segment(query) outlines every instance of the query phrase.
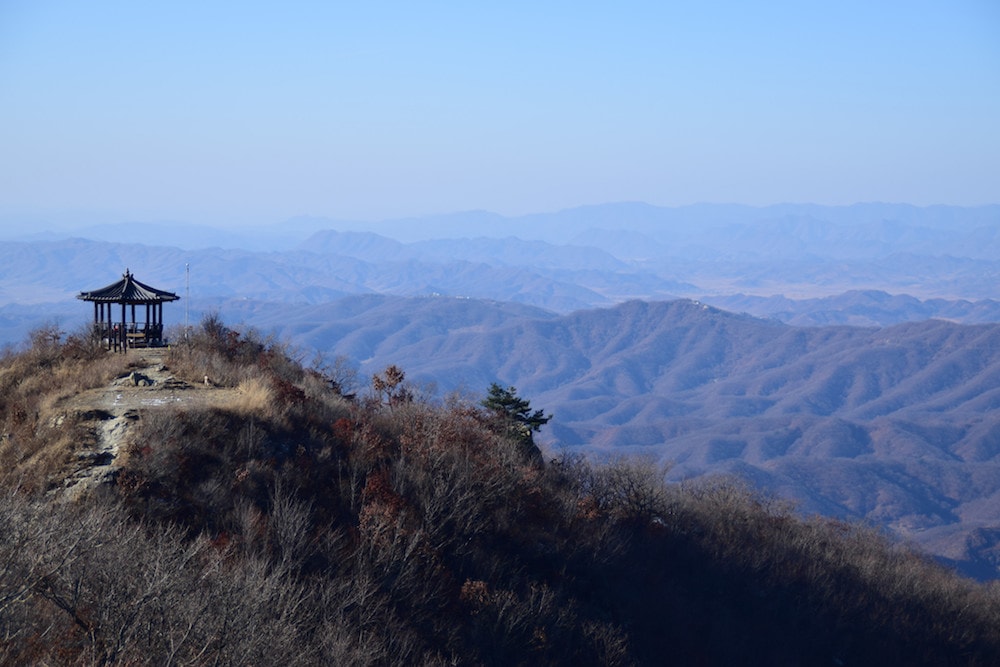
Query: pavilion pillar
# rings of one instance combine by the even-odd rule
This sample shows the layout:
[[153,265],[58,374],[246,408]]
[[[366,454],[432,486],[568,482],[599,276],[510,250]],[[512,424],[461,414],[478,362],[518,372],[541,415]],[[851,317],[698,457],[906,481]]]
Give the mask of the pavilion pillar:
[[101,335],[100,331],[99,318],[99,303],[95,301],[94,304],[94,323],[92,329],[92,336],[97,336],[99,341]]

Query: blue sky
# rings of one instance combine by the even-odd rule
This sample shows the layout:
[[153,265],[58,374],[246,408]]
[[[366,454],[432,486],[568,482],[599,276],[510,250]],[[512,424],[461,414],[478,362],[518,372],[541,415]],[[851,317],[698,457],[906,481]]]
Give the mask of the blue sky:
[[972,205],[1000,202],[1000,4],[992,0],[844,2],[545,2],[464,3],[452,2],[139,2],[0,0],[0,213],[5,221],[83,220],[108,222],[169,219],[223,224],[276,222],[300,214],[367,220],[473,209],[518,214],[630,199],[669,207],[699,202],[848,204],[863,201]]

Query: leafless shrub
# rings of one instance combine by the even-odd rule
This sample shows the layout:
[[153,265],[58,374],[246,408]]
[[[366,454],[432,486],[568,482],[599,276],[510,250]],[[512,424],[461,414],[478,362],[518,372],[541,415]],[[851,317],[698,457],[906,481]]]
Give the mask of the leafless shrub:
[[396,365],[390,365],[381,372],[372,376],[371,381],[372,397],[376,402],[385,404],[391,407],[412,402],[414,396],[412,391],[405,383],[405,372]]
[[330,363],[320,352],[314,359],[311,366],[323,380],[327,388],[334,392],[343,396],[351,396],[358,390],[359,372],[356,364],[345,355],[337,355]]
[[608,464],[593,466],[579,458],[568,456],[560,462],[560,470],[572,480],[578,508],[583,513],[591,513],[592,517],[607,515],[620,519],[645,524],[655,519],[663,523],[672,512],[675,494],[674,490],[665,481],[670,465],[656,463],[653,459],[638,457],[621,457]]
[[226,326],[217,314],[208,314],[202,321],[200,327],[191,332],[187,338],[170,347],[169,363],[177,374],[192,382],[201,382],[206,375],[214,383],[221,386],[234,387],[248,377],[276,367],[283,369],[291,362],[284,358],[284,349],[274,341],[262,338],[256,330],[250,329],[242,333]]
[[478,411],[465,409],[437,410],[416,404],[407,408],[401,420],[405,426],[398,435],[402,454],[394,460],[392,469],[394,484],[401,494],[412,502],[436,549],[450,545],[467,544],[485,532],[504,529],[518,512],[525,485],[534,479],[520,455],[518,442],[498,436],[483,425]]
[[306,503],[300,502],[279,485],[275,487],[270,500],[270,510],[267,526],[267,538],[271,546],[272,558],[280,567],[292,570],[300,569],[314,548],[312,530],[311,507]]
[[584,636],[594,647],[594,653],[597,663],[606,666],[628,665],[633,663],[630,653],[627,636],[621,628],[610,623],[598,621],[586,621],[582,628]]
[[317,621],[305,612],[309,595],[287,572],[248,558],[238,568],[227,567],[224,553],[218,553],[209,541],[202,538],[187,542],[177,530],[148,528],[124,522],[112,507],[79,508],[33,506],[24,502],[6,504],[0,520],[8,529],[0,538],[0,629],[3,633],[0,654],[6,661],[23,663],[146,664],[196,663],[235,664],[313,664],[317,657],[305,642],[306,625]]

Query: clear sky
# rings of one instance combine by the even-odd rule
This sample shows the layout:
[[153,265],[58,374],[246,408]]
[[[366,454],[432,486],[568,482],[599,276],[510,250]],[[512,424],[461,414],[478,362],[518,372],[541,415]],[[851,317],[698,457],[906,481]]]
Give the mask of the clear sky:
[[4,220],[81,215],[108,221],[168,219],[226,224],[275,222],[299,214],[368,220],[475,209],[516,215],[626,199],[670,206],[699,202],[848,204],[863,201],[972,205],[1000,202],[1000,3],[995,0],[644,2],[297,2],[0,0],[0,213]]

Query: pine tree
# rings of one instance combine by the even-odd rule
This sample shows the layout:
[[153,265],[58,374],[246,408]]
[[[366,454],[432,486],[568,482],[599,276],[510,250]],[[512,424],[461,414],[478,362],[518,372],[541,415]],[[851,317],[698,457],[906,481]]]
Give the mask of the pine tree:
[[534,445],[532,433],[537,431],[551,419],[552,415],[545,415],[543,410],[539,409],[532,412],[529,400],[518,397],[516,387],[510,386],[505,388],[495,382],[490,385],[487,397],[481,401],[481,405],[501,417],[507,425],[508,430],[526,444]]

